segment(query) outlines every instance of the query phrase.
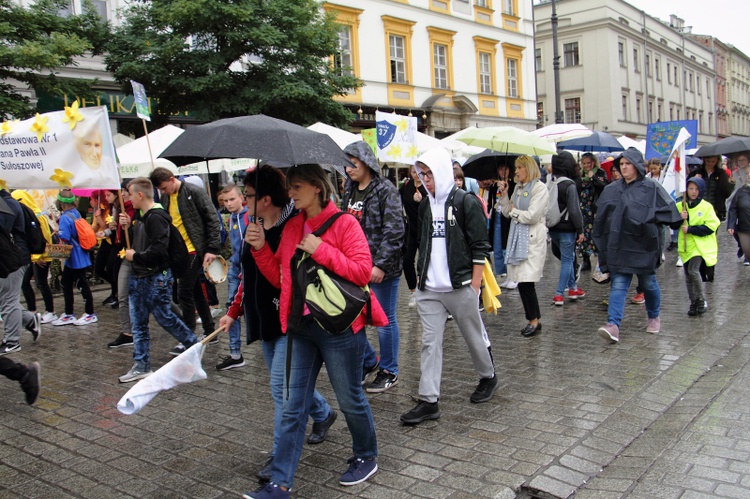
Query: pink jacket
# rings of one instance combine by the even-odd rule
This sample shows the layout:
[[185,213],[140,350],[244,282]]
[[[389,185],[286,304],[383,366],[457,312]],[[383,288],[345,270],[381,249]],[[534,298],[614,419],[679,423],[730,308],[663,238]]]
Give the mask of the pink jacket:
[[[339,275],[360,286],[368,284],[371,278],[372,260],[367,240],[356,218],[348,216],[342,216],[321,235],[322,243],[312,255],[314,260]],[[261,272],[271,284],[281,289],[280,302],[280,319],[282,331],[287,332],[288,319],[291,309],[292,294],[291,277],[291,260],[303,235],[305,221],[314,232],[331,216],[339,210],[334,202],[329,202],[320,214],[308,220],[305,212],[301,212],[286,223],[278,249],[275,254],[266,243],[259,251],[253,250],[253,255]],[[371,292],[372,326],[383,326],[388,324],[387,317],[372,291]],[[366,316],[364,311],[353,323],[352,328],[355,333],[365,328]]]

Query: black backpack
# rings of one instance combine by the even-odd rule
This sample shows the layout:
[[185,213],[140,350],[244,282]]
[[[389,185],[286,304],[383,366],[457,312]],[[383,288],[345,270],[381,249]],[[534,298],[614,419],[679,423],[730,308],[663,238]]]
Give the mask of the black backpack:
[[4,227],[0,226],[0,252],[3,256],[0,259],[0,278],[6,278],[13,272],[22,267],[24,263],[21,256],[21,253],[15,244],[12,236]]
[[38,219],[34,212],[27,206],[19,201],[19,203],[23,212],[24,220],[25,238],[30,254],[36,255],[45,253],[47,242],[45,238]]

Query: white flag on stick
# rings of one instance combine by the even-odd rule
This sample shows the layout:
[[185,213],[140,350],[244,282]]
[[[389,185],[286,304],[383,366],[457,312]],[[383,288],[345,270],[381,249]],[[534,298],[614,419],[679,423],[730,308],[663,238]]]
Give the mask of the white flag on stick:
[[663,186],[675,201],[686,191],[686,160],[685,145],[691,137],[690,133],[683,126],[680,130],[676,138],[668,160],[668,166],[663,181]]

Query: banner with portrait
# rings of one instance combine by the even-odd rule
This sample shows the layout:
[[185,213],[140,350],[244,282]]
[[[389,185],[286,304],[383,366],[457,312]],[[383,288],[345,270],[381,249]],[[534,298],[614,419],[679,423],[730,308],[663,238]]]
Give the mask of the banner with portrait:
[[409,164],[413,164],[418,156],[418,151],[416,142],[417,118],[390,113],[376,111],[376,124],[378,159],[384,162],[395,162]]
[[85,188],[119,189],[120,183],[108,115],[106,107],[79,108],[78,101],[61,111],[39,114],[31,119],[6,121],[0,125],[0,188],[38,189]]

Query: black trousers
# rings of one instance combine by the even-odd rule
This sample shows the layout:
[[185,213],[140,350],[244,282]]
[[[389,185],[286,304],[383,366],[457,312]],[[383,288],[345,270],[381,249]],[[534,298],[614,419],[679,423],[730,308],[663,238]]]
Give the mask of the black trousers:
[[201,319],[203,328],[206,334],[212,333],[214,329],[214,324],[210,309],[207,300],[200,282],[199,275],[203,274],[202,259],[196,254],[191,254],[190,264],[184,276],[178,279],[177,286],[177,293],[178,301],[181,311],[182,320],[191,331],[195,331],[196,327],[196,322],[195,315],[196,309]]
[[407,232],[406,235],[405,246],[406,250],[403,257],[403,270],[409,289],[412,290],[416,288],[417,282],[417,278],[415,264],[415,260],[418,248],[418,237],[416,231],[413,233]]
[[54,302],[52,292],[47,279],[48,277],[50,261],[44,266],[40,266],[34,263],[29,266],[24,276],[22,283],[22,291],[26,304],[27,310],[34,312],[37,310],[36,305],[36,297],[30,282],[33,274],[36,286],[41,292],[45,307],[45,312],[54,312]]
[[9,379],[16,381],[21,381],[24,377],[28,371],[28,369],[26,365],[12,361],[12,360],[6,357],[0,357],[0,374],[1,374]]
[[65,266],[62,273],[61,281],[61,285],[63,289],[63,293],[65,306],[65,314],[70,315],[74,313],[74,299],[73,290],[74,284],[79,290],[84,300],[85,310],[86,314],[94,314],[93,296],[86,276],[86,268],[74,269],[69,266]]
[[526,320],[530,321],[536,319],[541,319],[541,314],[538,299],[535,290],[535,282],[519,282],[517,287],[524,308]]

